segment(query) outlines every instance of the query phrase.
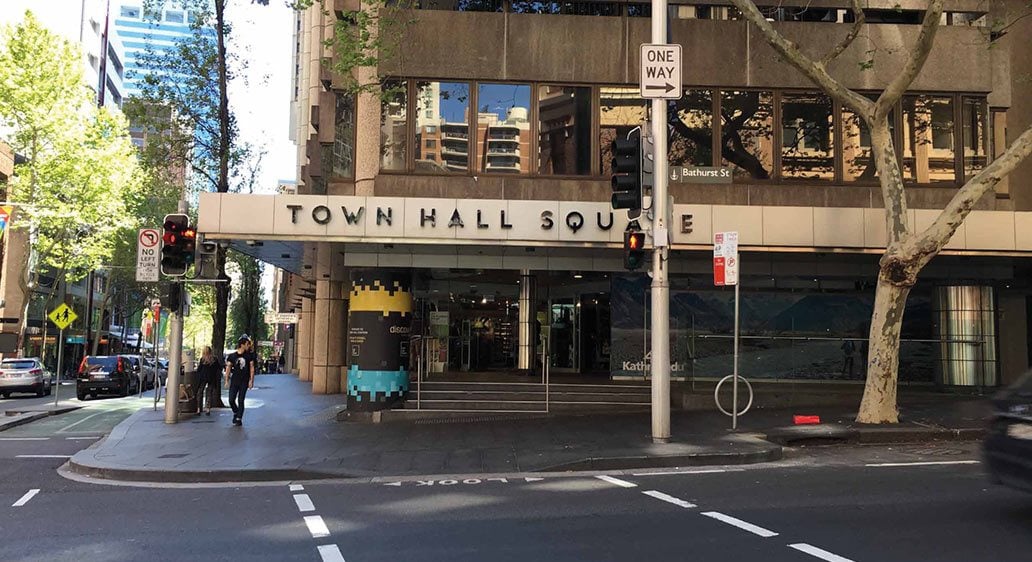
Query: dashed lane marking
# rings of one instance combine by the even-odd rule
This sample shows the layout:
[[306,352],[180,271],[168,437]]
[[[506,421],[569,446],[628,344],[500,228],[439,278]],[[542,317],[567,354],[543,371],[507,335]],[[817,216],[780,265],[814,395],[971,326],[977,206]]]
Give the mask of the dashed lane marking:
[[73,441],[78,440],[95,440],[101,438],[97,436],[83,436],[81,437],[67,437],[64,439]]
[[764,538],[768,538],[778,536],[778,533],[769,530],[728,515],[719,512],[712,511],[700,513],[701,515],[706,516],[746,531],[757,535]]
[[12,505],[12,507],[19,507],[23,506],[29,502],[34,496],[40,492],[40,489],[31,489]]
[[321,545],[317,548],[323,562],[346,562],[337,546],[337,545]]
[[811,545],[804,543],[797,543],[788,545],[789,547],[828,562],[854,562],[851,560]]
[[685,508],[694,508],[696,505],[681,499],[669,495],[655,490],[650,490],[641,492],[648,496]]
[[598,479],[617,486],[625,488],[632,488],[637,487],[637,484],[613,477],[606,475],[597,475],[596,478]]
[[921,466],[950,465],[963,465],[980,464],[980,461],[976,460],[959,460],[955,461],[923,461],[907,462],[885,463],[875,463],[865,464],[866,467],[898,467]]
[[0,439],[0,441],[42,441],[49,440],[49,437],[4,437]]
[[100,415],[105,414],[111,412],[108,410],[102,410],[95,413],[86,416],[81,419],[66,426],[62,428],[57,430],[56,433],[65,433],[70,429],[92,418]]
[[294,494],[293,498],[300,512],[308,512],[315,511],[315,507],[310,497],[306,494]]
[[292,492],[302,491],[304,490],[304,486],[299,484],[291,484],[288,489]]
[[305,516],[304,521],[310,532],[313,538],[321,538],[328,537],[330,534],[326,525],[321,516]]
[[652,476],[675,475],[708,474],[731,472],[741,472],[745,469],[739,469],[713,469],[691,470],[658,471],[653,472],[635,473],[631,474],[634,476]]
[[40,454],[36,455],[30,454],[25,454],[23,455],[16,455],[16,458],[35,459],[52,459],[59,458],[64,459],[71,458],[71,455],[54,455]]

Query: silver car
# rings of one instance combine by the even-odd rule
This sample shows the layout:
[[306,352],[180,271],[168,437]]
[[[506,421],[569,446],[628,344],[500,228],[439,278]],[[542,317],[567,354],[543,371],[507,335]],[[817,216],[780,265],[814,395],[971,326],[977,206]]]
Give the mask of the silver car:
[[40,397],[50,395],[52,391],[53,375],[42,364],[38,358],[13,358],[0,361],[0,394],[4,398],[8,398],[11,393],[19,392],[24,393],[33,393]]

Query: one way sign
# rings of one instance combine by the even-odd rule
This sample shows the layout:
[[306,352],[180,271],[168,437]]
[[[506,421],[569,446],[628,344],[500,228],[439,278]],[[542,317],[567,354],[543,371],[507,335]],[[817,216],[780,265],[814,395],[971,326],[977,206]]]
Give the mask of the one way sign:
[[651,99],[678,99],[682,97],[681,64],[681,46],[677,44],[642,44],[640,50],[640,93],[642,98]]

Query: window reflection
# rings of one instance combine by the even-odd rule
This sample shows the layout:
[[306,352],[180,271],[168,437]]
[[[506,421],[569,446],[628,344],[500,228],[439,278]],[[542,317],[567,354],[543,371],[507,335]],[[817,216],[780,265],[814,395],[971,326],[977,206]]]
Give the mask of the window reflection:
[[832,125],[832,102],[827,95],[816,93],[804,93],[800,94],[784,94],[781,103],[782,121],[781,176],[785,178],[812,180],[830,180],[834,178],[833,144]]
[[335,131],[332,158],[332,172],[333,176],[354,177],[354,150],[355,128],[355,109],[353,96],[336,93]]
[[[843,182],[874,182],[879,176],[873,156],[873,147],[870,130],[866,122],[857,114],[844,105],[842,109],[842,144]],[[889,125],[890,131],[895,141],[895,120],[896,112],[892,111],[889,116]],[[867,95],[872,101],[877,99],[877,95]]]
[[633,129],[640,126],[645,119],[646,111],[645,103],[640,97],[639,88],[608,88],[602,87],[600,91],[600,107],[599,120],[600,126],[599,145],[601,168],[601,174],[607,176],[612,174],[612,157],[611,142],[618,138],[626,138]]
[[732,166],[735,178],[770,179],[773,162],[773,93],[756,91],[721,91],[721,140],[722,166]]
[[676,101],[669,121],[670,129],[668,153],[670,166],[709,166],[713,165],[712,92],[708,90],[686,90],[682,98]]
[[986,100],[982,98],[963,97],[963,112],[964,166],[965,180],[969,179],[982,170],[987,165],[988,145],[987,116],[988,110]]
[[477,12],[503,12],[503,4],[502,0],[419,0],[414,4],[420,9]]
[[383,86],[384,94],[381,104],[381,166],[383,170],[397,171],[406,170],[407,120],[407,81],[399,80],[386,80]]
[[617,3],[601,2],[560,2],[536,0],[512,0],[510,7],[511,13],[540,14],[558,14],[588,16],[621,16],[621,5]]
[[502,173],[529,173],[531,157],[530,144],[531,139],[529,118],[530,86],[525,84],[479,84],[477,92],[477,102],[479,107],[476,138],[478,145],[482,171]]
[[547,85],[539,87],[538,94],[539,128],[539,149],[538,172],[543,174],[566,175],[582,175],[590,173],[591,149],[591,87],[579,87]]
[[415,163],[417,172],[444,173],[462,173],[469,170],[470,147],[469,114],[469,84],[464,82],[421,82],[417,83]]
[[904,179],[920,183],[954,182],[956,179],[953,128],[954,124],[952,98],[947,96],[909,95],[903,97],[903,157]]

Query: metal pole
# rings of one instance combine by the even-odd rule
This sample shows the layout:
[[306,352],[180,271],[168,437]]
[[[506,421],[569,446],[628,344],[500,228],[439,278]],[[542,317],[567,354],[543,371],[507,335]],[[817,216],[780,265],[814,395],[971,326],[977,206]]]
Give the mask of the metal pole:
[[736,282],[735,286],[734,307],[734,337],[733,344],[734,348],[733,353],[733,388],[732,429],[737,430],[738,404],[738,391],[739,371],[738,367],[739,361],[739,312],[740,294],[739,290],[740,284]]
[[179,404],[178,393],[180,382],[180,373],[182,350],[183,327],[182,314],[182,298],[180,298],[179,306],[170,311],[170,334],[169,371],[167,377],[165,400],[165,424],[173,424],[178,422],[179,413],[178,408]]
[[[63,368],[63,353],[64,345],[60,345],[58,348],[57,377],[57,383],[53,390],[55,408],[58,404],[60,383],[61,379],[61,375]],[[60,329],[60,340],[63,344],[64,338],[64,329]]]
[[[653,255],[651,292],[652,326],[651,372],[652,406],[652,440],[657,443],[667,442],[670,438],[669,284],[667,262],[668,252],[669,204],[668,200],[667,121],[667,100],[653,99],[651,103],[651,123],[654,151],[654,182],[652,202],[654,211],[653,226]],[[667,44],[667,0],[651,0],[651,39],[653,44]]]
[[154,341],[153,345],[154,353],[154,367],[156,382],[154,401],[154,409],[157,410],[161,389],[164,385],[160,384],[159,371],[159,362],[158,362],[160,354],[160,311],[154,325]]

